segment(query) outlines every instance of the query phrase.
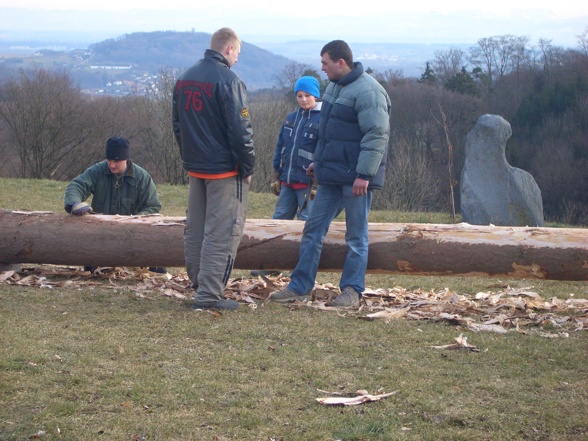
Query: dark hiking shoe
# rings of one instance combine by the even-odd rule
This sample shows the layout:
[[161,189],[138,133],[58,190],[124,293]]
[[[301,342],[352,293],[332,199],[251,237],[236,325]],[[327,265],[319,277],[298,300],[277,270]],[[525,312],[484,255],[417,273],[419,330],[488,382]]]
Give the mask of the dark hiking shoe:
[[167,271],[167,268],[163,267],[150,267],[147,269],[151,272],[159,273],[160,274],[165,274],[169,271]]
[[255,277],[262,276],[270,276],[275,277],[281,274],[281,272],[280,271],[272,270],[252,270],[251,272],[250,270],[250,275]]
[[239,307],[239,303],[236,301],[228,299],[224,299],[214,302],[206,302],[206,303],[195,301],[193,304],[192,309],[201,309],[208,310],[212,309],[221,310],[235,310]]
[[358,293],[354,289],[350,287],[346,287],[339,295],[337,298],[328,305],[332,307],[347,308],[358,307],[360,303],[360,298]]
[[271,300],[280,303],[290,303],[296,301],[301,301],[303,302],[308,301],[310,296],[307,294],[300,295],[291,290],[287,287],[284,288],[271,294],[269,298]]

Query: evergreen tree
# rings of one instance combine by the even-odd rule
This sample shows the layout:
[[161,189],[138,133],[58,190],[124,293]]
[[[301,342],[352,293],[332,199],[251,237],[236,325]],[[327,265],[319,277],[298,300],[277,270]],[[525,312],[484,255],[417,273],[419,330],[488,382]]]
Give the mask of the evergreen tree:
[[417,81],[424,84],[430,85],[434,85],[437,83],[437,79],[435,74],[428,61],[427,60],[425,70],[421,76]]
[[461,94],[475,96],[479,96],[479,91],[476,82],[472,76],[466,70],[463,66],[461,71],[451,77],[444,85],[445,89],[453,91]]

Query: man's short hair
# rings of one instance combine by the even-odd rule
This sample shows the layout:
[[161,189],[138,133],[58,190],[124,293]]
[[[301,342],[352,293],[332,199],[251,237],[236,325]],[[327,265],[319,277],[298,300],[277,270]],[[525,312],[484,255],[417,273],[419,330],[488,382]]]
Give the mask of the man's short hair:
[[225,49],[230,45],[233,45],[241,47],[241,41],[234,30],[228,27],[224,27],[216,31],[211,37],[210,44],[210,48],[220,53],[224,53]]
[[351,50],[349,46],[345,41],[341,40],[333,40],[325,45],[322,49],[320,54],[321,58],[326,52],[330,59],[335,62],[339,60],[339,59],[343,59],[349,68],[353,69],[353,55]]

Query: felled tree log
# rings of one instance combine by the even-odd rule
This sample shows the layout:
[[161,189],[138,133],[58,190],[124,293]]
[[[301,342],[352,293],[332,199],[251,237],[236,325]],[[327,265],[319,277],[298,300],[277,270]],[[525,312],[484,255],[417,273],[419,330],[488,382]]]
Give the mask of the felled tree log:
[[[475,226],[467,224],[409,224],[371,223],[368,272],[422,275],[466,275],[563,280],[588,280],[588,229]],[[0,211],[0,264],[26,263],[104,266],[155,266],[184,267],[183,239],[184,218],[156,216],[137,217],[90,215],[78,217],[65,214]],[[303,223],[298,221],[248,219],[235,264],[235,269],[269,269],[292,270],[297,263]],[[338,271],[342,269],[346,252],[344,223],[334,221],[325,240],[319,270],[324,271]]]

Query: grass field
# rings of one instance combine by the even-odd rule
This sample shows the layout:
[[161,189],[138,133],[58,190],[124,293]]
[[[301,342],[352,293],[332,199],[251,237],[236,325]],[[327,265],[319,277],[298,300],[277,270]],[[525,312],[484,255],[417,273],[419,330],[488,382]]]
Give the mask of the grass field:
[[[522,321],[520,329],[505,325],[509,332],[475,332],[462,323],[407,316],[390,320],[363,320],[360,313],[328,310],[303,305],[291,308],[263,301],[220,315],[191,310],[189,300],[162,295],[158,290],[136,291],[135,286],[146,281],[97,279],[71,268],[68,277],[49,276],[39,268],[27,265],[20,277],[37,272],[60,284],[19,285],[0,282],[0,440],[436,440],[588,440],[588,334],[571,323],[587,315],[586,307],[571,307],[556,312],[517,304],[511,312]],[[588,298],[588,283],[537,280],[367,275],[367,287],[452,294],[454,298],[501,291],[507,287],[564,303]],[[65,182],[0,179],[0,209],[61,211]],[[457,223],[444,214],[373,212],[371,221]],[[359,389],[374,394],[397,392],[383,400],[352,406],[325,406],[316,399],[327,396],[355,396]],[[160,185],[163,215],[184,215],[186,188]],[[252,194],[249,218],[270,218],[276,198],[268,194]],[[439,349],[463,335],[475,349]],[[338,283],[339,273],[319,273],[318,284]],[[235,270],[233,277],[247,279],[248,273]],[[522,326],[524,317],[540,317]],[[484,312],[475,319],[485,320]]]

